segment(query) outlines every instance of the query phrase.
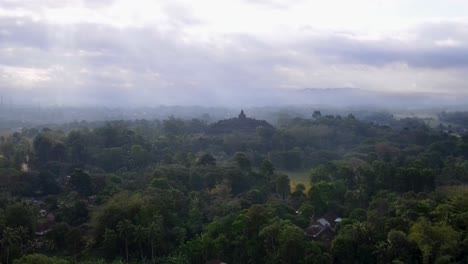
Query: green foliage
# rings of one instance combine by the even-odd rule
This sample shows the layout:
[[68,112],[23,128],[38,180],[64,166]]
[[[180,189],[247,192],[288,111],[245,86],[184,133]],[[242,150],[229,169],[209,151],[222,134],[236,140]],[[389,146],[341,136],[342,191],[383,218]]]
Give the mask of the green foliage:
[[22,257],[19,259],[13,261],[13,264],[68,264],[69,262],[65,260],[54,257],[49,257],[44,255],[38,254],[33,254],[31,255],[26,255]]
[[333,241],[331,251],[335,258],[335,263],[375,263],[376,261],[372,253],[372,249],[374,244],[374,240],[371,229],[365,224],[358,223],[354,224],[347,225],[342,229],[337,237]]
[[441,224],[433,225],[425,219],[421,217],[411,228],[409,239],[417,244],[422,253],[423,259],[423,263],[427,264],[440,261],[441,258],[446,259],[451,256],[456,255],[458,248],[458,236],[456,231],[451,227],[445,224]]
[[16,228],[21,226],[26,228],[30,230],[30,231],[34,230],[35,222],[35,215],[32,208],[21,203],[15,203],[10,205],[5,209],[4,216],[4,220],[6,225],[10,227]]
[[241,152],[237,152],[236,154],[235,152],[234,159],[235,163],[243,170],[250,170],[251,168],[251,163],[249,159],[246,154]]
[[279,168],[280,168],[288,170],[293,170],[301,168],[302,166],[303,159],[302,158],[302,151],[298,150],[293,150],[289,151],[275,151],[269,152],[269,160]]
[[215,166],[216,164],[216,159],[211,155],[207,153],[205,153],[197,160],[197,164],[199,165],[206,166]]
[[92,188],[91,183],[91,179],[88,173],[84,172],[83,170],[77,169],[70,175],[69,182],[69,184],[72,190],[73,190],[84,196],[91,194]]
[[276,192],[283,198],[281,199],[286,199],[288,196],[290,192],[290,181],[288,176],[283,174],[279,175],[275,178],[275,184]]
[[[468,236],[467,153],[468,137],[450,135],[428,127],[421,119],[411,118],[394,119],[390,114],[368,113],[364,122],[361,114],[338,116],[324,115],[316,110],[311,119],[282,117],[276,129],[266,122],[244,117],[221,121],[210,125],[197,119],[187,120],[172,118],[161,121],[141,120],[67,124],[48,129],[23,131],[0,138],[0,250],[2,263],[68,263],[63,260],[42,255],[25,255],[33,252],[59,256],[71,262],[82,263],[205,263],[213,260],[234,263],[461,263],[467,260]],[[309,226],[323,225],[322,217],[330,223],[317,236],[305,235]],[[310,170],[310,183],[290,185],[299,182],[295,175]]]

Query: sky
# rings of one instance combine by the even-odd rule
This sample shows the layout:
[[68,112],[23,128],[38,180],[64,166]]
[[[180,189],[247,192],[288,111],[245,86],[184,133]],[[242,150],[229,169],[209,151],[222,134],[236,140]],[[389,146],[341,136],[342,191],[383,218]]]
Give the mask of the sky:
[[377,92],[402,94],[431,93],[464,96],[468,95],[468,0],[460,0],[200,0],[0,0],[0,96],[35,103],[65,105],[119,105],[202,104],[218,105],[247,101],[254,103],[281,91],[282,95],[290,91],[314,88],[355,88]]

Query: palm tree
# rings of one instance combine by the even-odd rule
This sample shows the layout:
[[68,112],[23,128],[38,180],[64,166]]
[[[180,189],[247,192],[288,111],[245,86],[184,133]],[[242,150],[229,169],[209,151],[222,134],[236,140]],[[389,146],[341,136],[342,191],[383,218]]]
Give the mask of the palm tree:
[[147,239],[148,237],[148,228],[146,228],[139,225],[135,227],[135,242],[137,242],[139,244],[141,257],[142,263],[144,263],[143,244]]
[[147,228],[147,236],[148,236],[151,248],[151,255],[152,261],[154,264],[154,252],[155,242],[160,240],[162,236],[162,218],[160,217],[155,217],[155,220],[151,222]]
[[22,256],[23,254],[23,252],[24,240],[27,239],[29,233],[29,229],[23,226],[19,226],[16,230],[17,232],[18,238],[20,242],[20,250]]
[[9,261],[10,247],[19,239],[17,231],[15,229],[8,227],[6,227],[3,232],[2,246],[6,249],[6,254],[7,252],[6,259],[6,264],[9,264]]
[[125,247],[126,259],[127,263],[129,259],[128,247],[128,243],[129,239],[132,234],[134,229],[134,224],[133,226],[132,222],[127,219],[126,219],[122,221],[120,221],[117,225],[117,230],[119,234],[125,241]]

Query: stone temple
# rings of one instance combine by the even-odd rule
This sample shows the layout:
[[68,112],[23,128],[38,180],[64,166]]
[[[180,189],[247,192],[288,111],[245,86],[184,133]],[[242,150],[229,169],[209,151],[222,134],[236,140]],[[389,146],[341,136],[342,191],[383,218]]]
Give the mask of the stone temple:
[[233,118],[229,119],[221,120],[211,125],[208,129],[207,134],[229,134],[233,133],[246,134],[255,134],[258,127],[262,127],[268,130],[274,130],[275,128],[265,120],[259,120],[247,117],[242,109],[237,118]]

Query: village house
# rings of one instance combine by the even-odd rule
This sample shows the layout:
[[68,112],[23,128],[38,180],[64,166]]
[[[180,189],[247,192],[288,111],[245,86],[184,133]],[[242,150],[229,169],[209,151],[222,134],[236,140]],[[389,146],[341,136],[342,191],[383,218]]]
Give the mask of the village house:
[[311,217],[311,225],[304,230],[304,234],[307,238],[311,240],[323,242],[329,245],[333,239],[335,235],[335,226],[342,221],[342,218],[330,213],[314,221]]

